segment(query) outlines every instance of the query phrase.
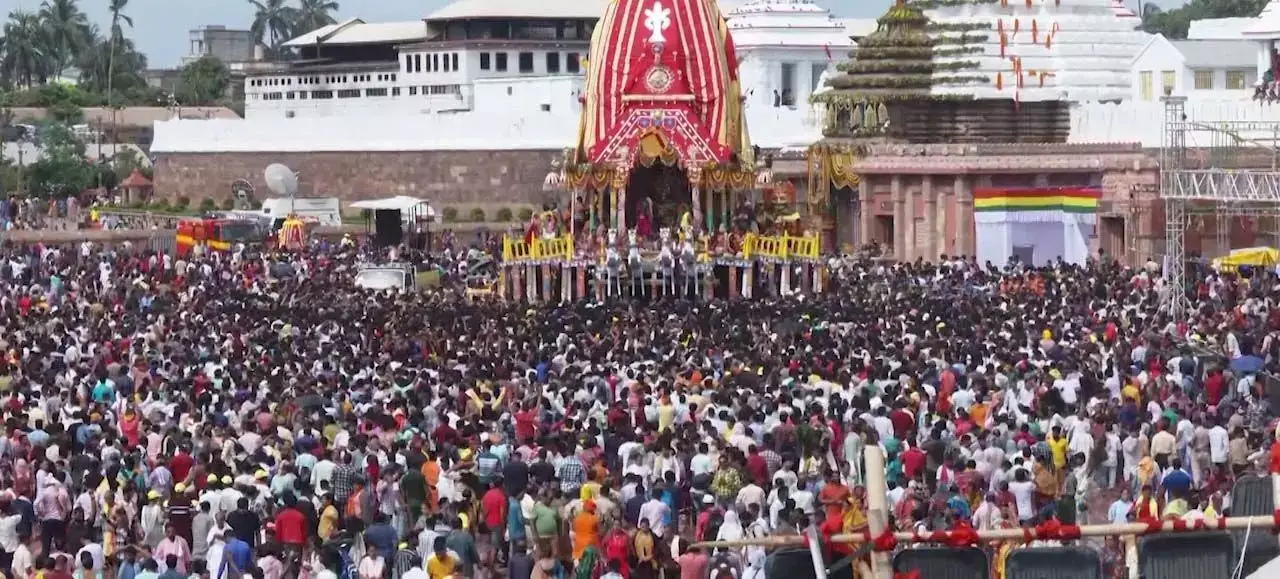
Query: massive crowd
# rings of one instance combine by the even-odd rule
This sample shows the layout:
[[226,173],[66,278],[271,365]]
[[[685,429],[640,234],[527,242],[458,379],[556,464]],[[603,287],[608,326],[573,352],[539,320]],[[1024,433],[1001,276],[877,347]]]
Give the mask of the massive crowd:
[[[1050,517],[1080,523],[1163,517],[1194,518],[1227,512],[1232,478],[1248,473],[1269,440],[1262,376],[1280,363],[1275,274],[1198,272],[1194,323],[1169,319],[1157,311],[1162,283],[1153,268],[1126,269],[1112,263],[1000,268],[956,258],[894,265],[855,259],[832,259],[829,291],[823,295],[730,302],[651,301],[538,305],[467,300],[460,289],[370,293],[352,286],[353,264],[373,256],[342,243],[291,256],[259,254],[250,249],[186,259],[84,244],[64,247],[4,247],[0,270],[0,385],[5,433],[0,444],[0,570],[11,579],[285,579],[547,578],[762,577],[775,552],[763,548],[699,549],[694,542],[794,533],[810,525],[853,531],[866,526],[864,446],[885,449],[892,521],[900,529],[940,530],[966,519],[979,529],[1036,524]],[[1242,363],[1207,364],[1204,350]],[[277,261],[289,262],[293,276],[275,277]]]

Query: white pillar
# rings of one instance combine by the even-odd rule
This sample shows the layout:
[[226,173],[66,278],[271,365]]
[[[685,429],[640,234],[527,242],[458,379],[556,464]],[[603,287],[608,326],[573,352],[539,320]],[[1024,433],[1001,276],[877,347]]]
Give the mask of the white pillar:
[[527,265],[525,269],[526,295],[528,303],[537,303],[539,300],[537,284],[537,267],[533,265]]
[[790,295],[791,291],[791,274],[792,264],[788,262],[783,262],[781,265],[781,270],[780,293],[784,296]]
[[1273,40],[1268,39],[1257,41],[1257,74],[1256,78],[1260,81],[1263,79],[1266,73],[1271,66],[1270,52]]
[[[864,450],[867,486],[868,523],[870,535],[874,538],[885,532],[889,519],[886,476],[886,460],[882,449],[877,445],[867,445]],[[875,551],[872,556],[874,579],[889,579],[893,576],[890,553]]]

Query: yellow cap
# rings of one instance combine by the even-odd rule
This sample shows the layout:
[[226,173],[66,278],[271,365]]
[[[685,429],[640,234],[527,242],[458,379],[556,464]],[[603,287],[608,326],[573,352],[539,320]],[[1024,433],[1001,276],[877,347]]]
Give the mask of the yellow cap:
[[228,475],[226,476],[221,477],[221,480],[222,484],[226,484],[228,485],[233,483],[233,480],[231,476]]
[[210,483],[214,483],[218,482],[218,478],[216,474],[209,474],[206,480]]
[[255,473],[255,478],[259,480],[264,480],[268,478],[268,474],[266,470],[259,469]]
[[152,490],[147,493],[147,498],[153,500],[161,498],[161,494],[156,490]]
[[183,482],[179,482],[175,484],[174,489],[175,491],[180,493],[185,491],[187,487],[186,486]]

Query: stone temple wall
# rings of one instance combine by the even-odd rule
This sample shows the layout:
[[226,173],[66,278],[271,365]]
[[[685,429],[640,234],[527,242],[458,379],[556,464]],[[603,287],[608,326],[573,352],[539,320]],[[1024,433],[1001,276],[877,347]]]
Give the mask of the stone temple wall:
[[509,151],[339,152],[301,153],[157,153],[154,160],[156,193],[159,198],[173,199],[184,195],[196,204],[206,197],[221,201],[231,195],[231,184],[242,178],[254,185],[258,199],[271,196],[263,179],[264,168],[271,163],[283,163],[299,174],[299,196],[338,197],[344,202],[407,195],[428,199],[436,206],[451,204],[526,203],[535,204],[544,199],[543,183],[552,161],[563,154],[561,150],[517,150]]

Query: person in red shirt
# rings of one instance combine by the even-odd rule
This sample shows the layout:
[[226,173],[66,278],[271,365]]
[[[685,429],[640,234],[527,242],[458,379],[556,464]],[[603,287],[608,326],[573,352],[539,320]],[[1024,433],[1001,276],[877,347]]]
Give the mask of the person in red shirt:
[[495,476],[492,481],[492,487],[483,495],[481,504],[483,515],[483,521],[495,549],[491,553],[501,550],[501,543],[506,529],[508,501],[504,489],[501,476]]
[[168,467],[175,482],[180,482],[187,481],[189,473],[194,465],[194,459],[188,452],[186,448],[181,448],[169,461]]
[[1207,404],[1210,406],[1217,406],[1221,400],[1225,391],[1226,382],[1220,369],[1212,369],[1205,381],[1205,391]]
[[301,552],[308,540],[308,522],[306,516],[296,507],[297,499],[292,493],[288,493],[283,496],[285,507],[276,516],[274,520],[276,538],[282,545]]
[[758,448],[754,445],[749,446],[749,455],[746,462],[746,468],[754,483],[762,487],[767,487],[769,480],[768,464],[765,458],[760,454]]
[[519,443],[525,443],[530,442],[536,437],[538,417],[536,407],[531,403],[519,411],[514,414],[516,438]]
[[889,418],[893,428],[894,437],[900,440],[906,440],[915,427],[915,416],[900,402],[895,409],[889,413]]
[[903,453],[902,458],[903,472],[908,480],[919,480],[918,477],[923,474],[927,458],[926,453],[916,445],[913,445]]

